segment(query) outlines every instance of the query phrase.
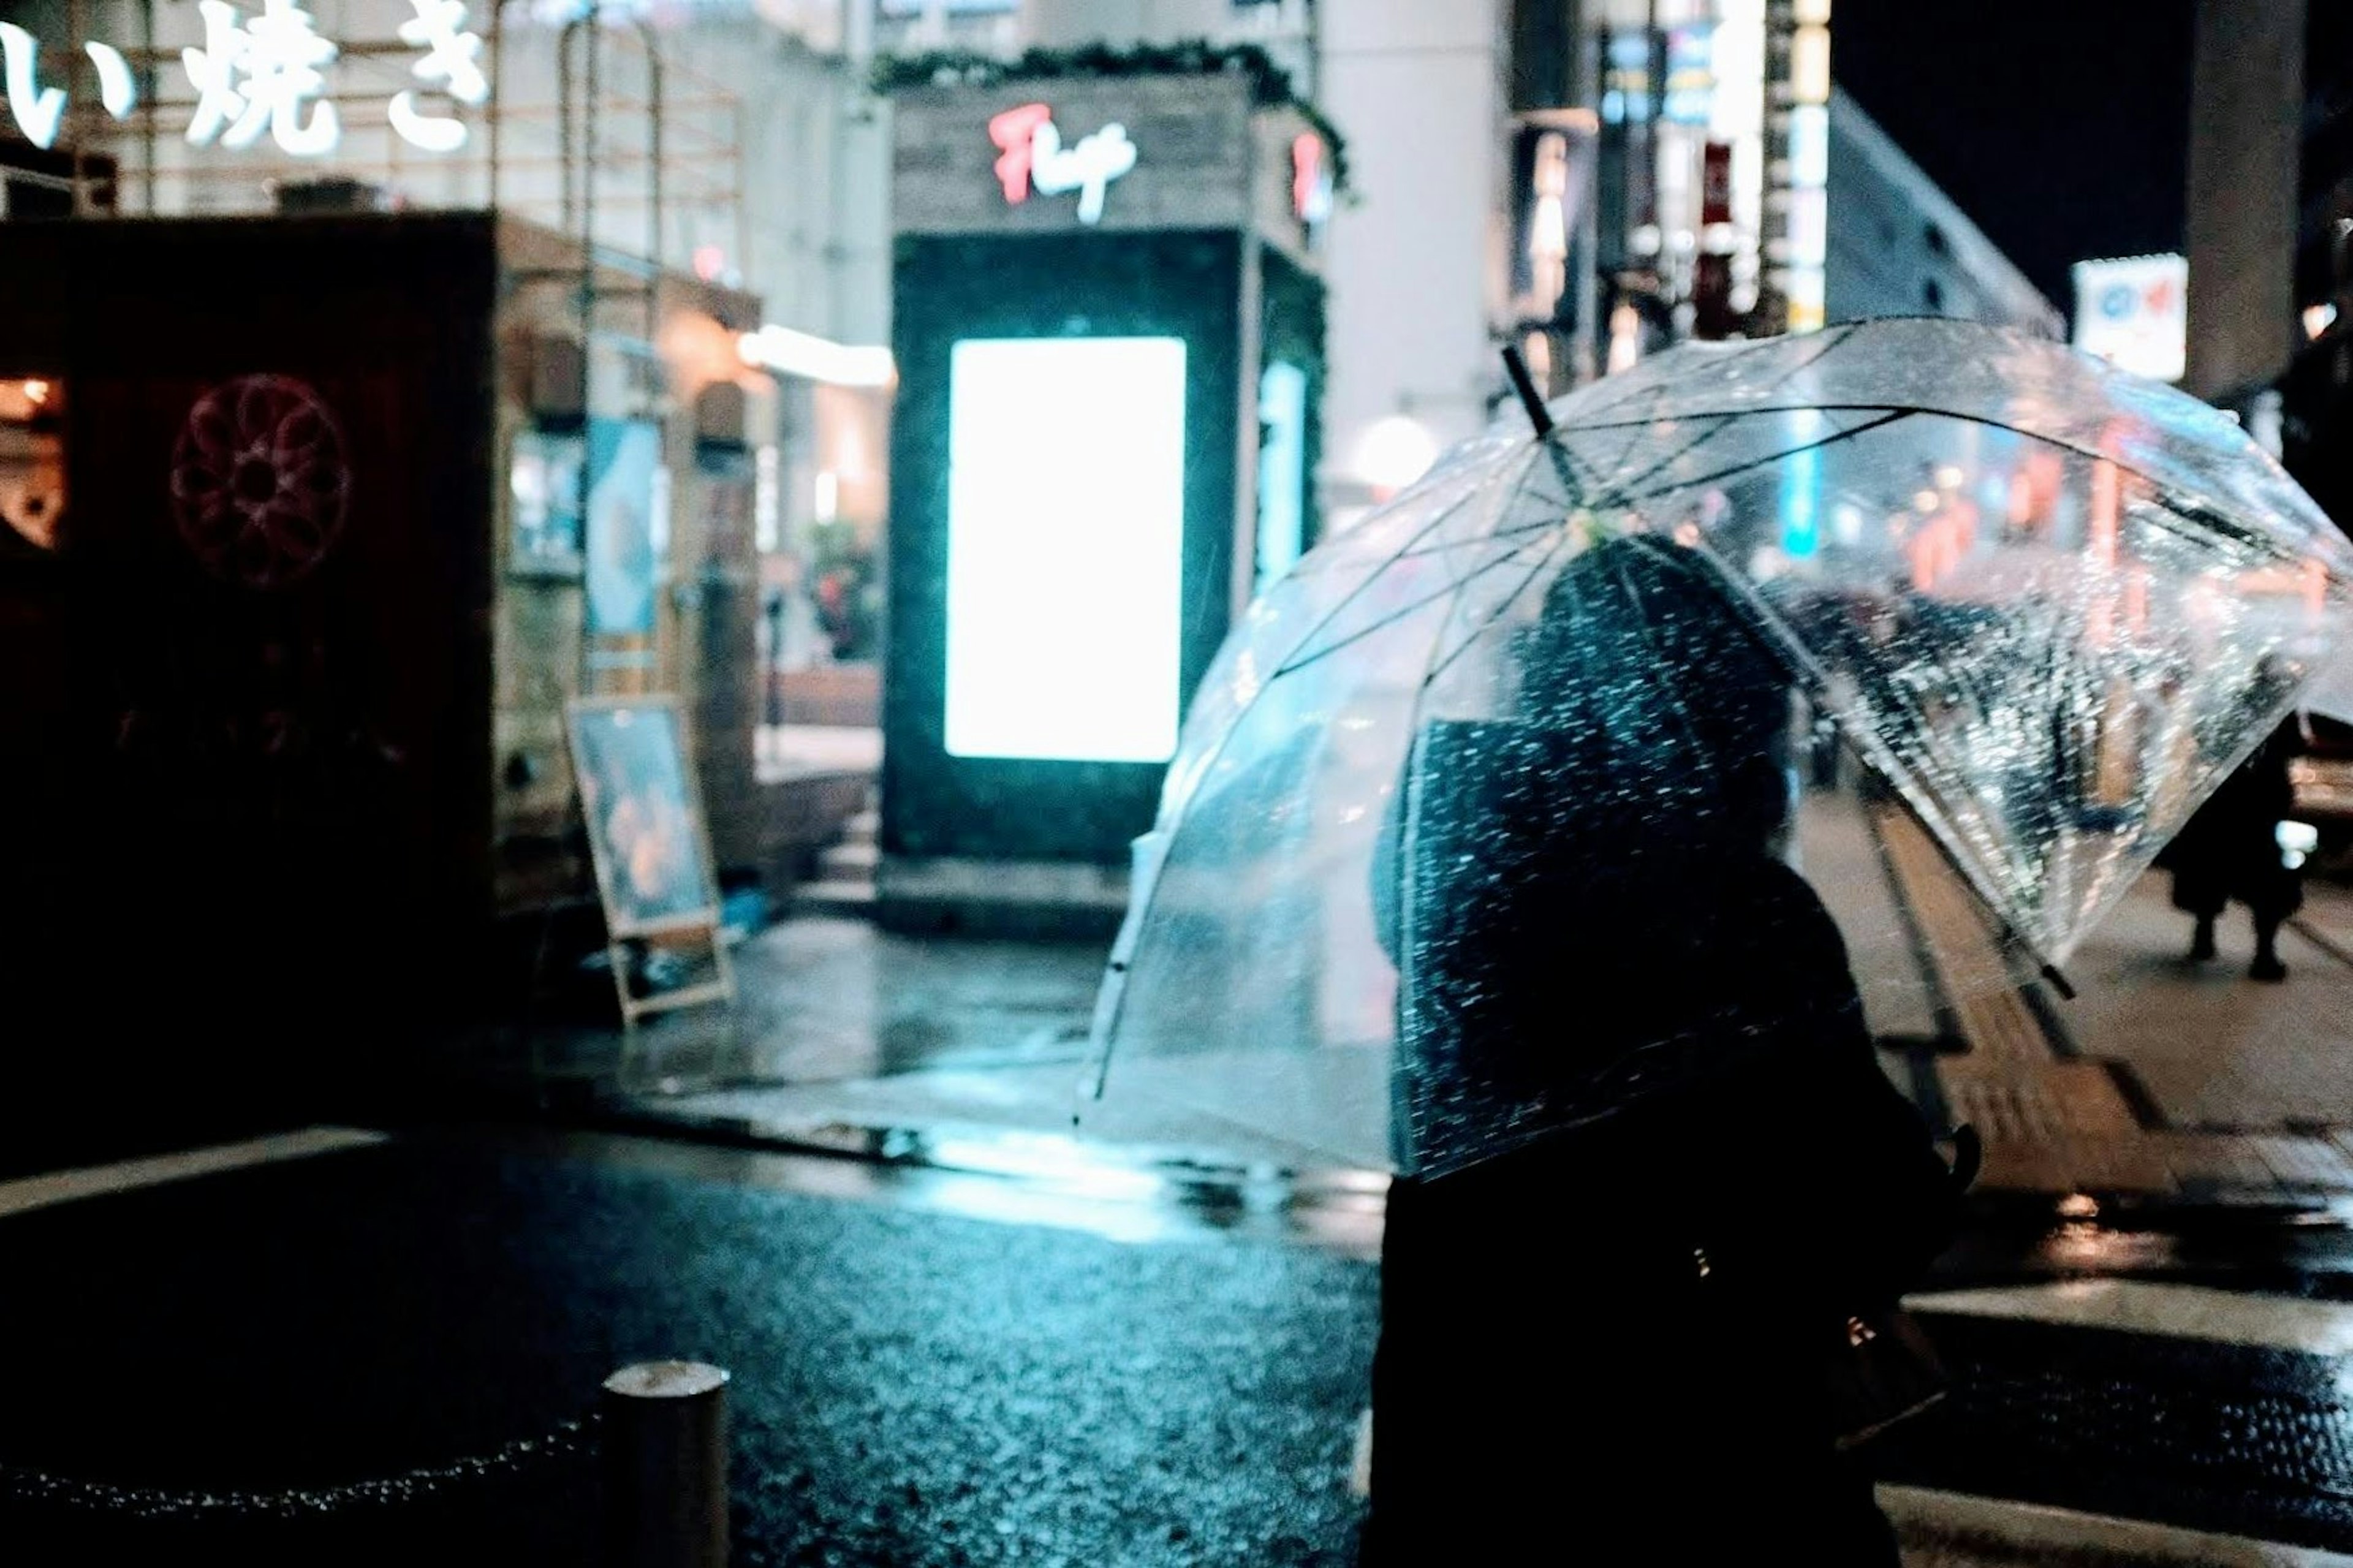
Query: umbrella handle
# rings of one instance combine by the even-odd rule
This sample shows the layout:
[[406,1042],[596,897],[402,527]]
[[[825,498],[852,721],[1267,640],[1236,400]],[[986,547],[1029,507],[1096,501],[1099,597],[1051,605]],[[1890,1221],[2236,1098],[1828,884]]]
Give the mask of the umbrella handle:
[[1549,438],[1556,426],[1533,381],[1532,374],[1516,344],[1506,343],[1500,351],[1507,374],[1539,440]]

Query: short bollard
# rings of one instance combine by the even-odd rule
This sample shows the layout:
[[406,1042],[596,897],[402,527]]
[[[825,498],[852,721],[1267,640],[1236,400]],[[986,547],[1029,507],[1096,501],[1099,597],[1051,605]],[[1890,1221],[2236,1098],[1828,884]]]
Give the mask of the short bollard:
[[724,1568],[728,1556],[728,1443],[724,1401],[729,1374],[718,1367],[689,1362],[651,1362],[627,1366],[606,1379],[602,1402],[607,1501],[607,1562],[613,1568]]

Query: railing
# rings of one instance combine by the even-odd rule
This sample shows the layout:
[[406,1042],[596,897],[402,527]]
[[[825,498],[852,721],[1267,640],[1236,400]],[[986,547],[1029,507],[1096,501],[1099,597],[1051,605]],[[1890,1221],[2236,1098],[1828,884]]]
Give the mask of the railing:
[[606,1381],[597,1408],[480,1455],[411,1468],[396,1475],[323,1487],[256,1490],[128,1485],[0,1464],[0,1531],[16,1542],[39,1532],[74,1541],[82,1562],[133,1548],[208,1547],[216,1559],[255,1563],[387,1561],[427,1551],[453,1562],[473,1562],[486,1550],[503,1559],[569,1532],[610,1568],[723,1568],[728,1553],[725,1372],[699,1363],[659,1362],[626,1366]]

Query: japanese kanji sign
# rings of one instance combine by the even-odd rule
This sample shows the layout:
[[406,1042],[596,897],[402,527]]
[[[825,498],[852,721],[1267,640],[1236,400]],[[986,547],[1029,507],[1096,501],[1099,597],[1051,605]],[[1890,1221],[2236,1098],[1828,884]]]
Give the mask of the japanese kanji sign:
[[[192,146],[249,149],[267,132],[280,151],[296,157],[325,156],[340,143],[342,126],[327,73],[341,53],[337,43],[322,36],[301,0],[264,0],[258,14],[219,0],[199,0],[204,42],[180,51],[180,64],[197,100],[185,137]],[[448,153],[465,146],[470,130],[450,107],[482,105],[491,94],[481,62],[483,39],[471,29],[467,0],[406,0],[413,15],[398,27],[398,40],[417,52],[409,71],[417,85],[394,94],[387,107],[387,123],[403,141],[425,152]],[[40,42],[14,24],[0,24],[0,80],[10,114],[26,138],[43,149],[54,145],[69,100],[64,87],[43,84]],[[111,119],[125,120],[137,103],[136,79],[123,54],[109,44],[91,41],[84,47],[97,74],[101,104]]]

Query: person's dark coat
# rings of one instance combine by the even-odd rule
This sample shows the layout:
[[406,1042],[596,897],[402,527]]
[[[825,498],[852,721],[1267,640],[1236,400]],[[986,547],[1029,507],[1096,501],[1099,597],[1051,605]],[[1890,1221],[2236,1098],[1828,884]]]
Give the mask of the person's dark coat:
[[1647,559],[1599,553],[1551,607],[1569,662],[1533,675],[1568,685],[1522,725],[1433,725],[1418,747],[1409,832],[1401,819],[1378,879],[1392,884],[1387,914],[1404,974],[1399,1112],[1420,1146],[1445,1150],[1484,1136],[1504,1152],[1393,1183],[1386,1227],[1366,1563],[1735,1561],[1780,1544],[1811,1564],[1893,1564],[1894,1544],[1864,1480],[1834,1452],[1825,1369],[1846,1316],[1894,1300],[1950,1238],[1954,1192],[1925,1124],[1879,1068],[1838,931],[1810,887],[1766,850],[1764,793],[1780,787],[1769,737],[1787,683],[1738,629],[1712,592]]
[[2245,904],[2259,925],[2277,926],[2302,904],[2301,878],[2284,863],[2277,837],[2277,825],[2293,815],[2295,798],[2289,766],[2299,747],[2299,733],[2291,717],[2224,781],[2168,845],[2161,860],[2172,873],[2171,898],[2176,908],[2207,921],[2218,918],[2232,900]]

